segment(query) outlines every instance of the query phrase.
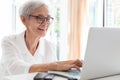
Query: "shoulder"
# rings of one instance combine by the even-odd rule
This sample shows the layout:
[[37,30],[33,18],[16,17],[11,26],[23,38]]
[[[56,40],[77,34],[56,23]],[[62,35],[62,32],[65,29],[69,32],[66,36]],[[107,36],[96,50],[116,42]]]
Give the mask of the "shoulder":
[[10,35],[8,36],[4,36],[2,39],[2,41],[8,41],[16,38],[16,35]]
[[5,43],[10,42],[8,43],[12,42],[10,43],[14,42],[22,36],[22,34],[25,34],[23,32],[18,34],[13,34],[6,36],[5,35],[2,39],[2,43]]

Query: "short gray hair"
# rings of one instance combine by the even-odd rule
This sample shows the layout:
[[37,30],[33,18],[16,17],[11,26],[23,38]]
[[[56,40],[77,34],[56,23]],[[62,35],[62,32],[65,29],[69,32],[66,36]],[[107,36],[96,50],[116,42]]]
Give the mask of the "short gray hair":
[[24,16],[25,18],[29,19],[29,15],[33,12],[34,12],[35,9],[40,7],[43,6],[45,6],[48,10],[48,6],[44,3],[39,0],[30,0],[32,1],[28,1],[22,5],[19,9],[19,14],[20,16]]

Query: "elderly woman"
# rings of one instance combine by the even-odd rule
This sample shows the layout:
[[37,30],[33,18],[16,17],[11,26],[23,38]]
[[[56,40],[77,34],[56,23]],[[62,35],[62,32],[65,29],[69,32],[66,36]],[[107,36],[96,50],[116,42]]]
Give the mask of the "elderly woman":
[[9,75],[18,74],[28,73],[35,72],[46,72],[50,70],[59,71],[65,71],[70,69],[73,68],[79,69],[82,65],[81,61],[79,60],[58,61],[57,60],[54,47],[50,42],[42,38],[43,37],[45,36],[47,31],[50,24],[53,19],[49,14],[48,7],[47,5],[39,1],[33,1],[35,0],[25,3],[20,9],[20,17],[23,24],[25,25],[26,29],[26,30],[19,34],[8,36],[4,37],[2,41],[2,61],[4,68],[5,70],[6,68],[5,74]]

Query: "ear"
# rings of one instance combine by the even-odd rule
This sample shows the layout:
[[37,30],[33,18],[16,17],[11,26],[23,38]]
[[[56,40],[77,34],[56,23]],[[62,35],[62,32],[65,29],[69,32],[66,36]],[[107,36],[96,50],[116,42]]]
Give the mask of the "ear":
[[24,16],[20,16],[20,18],[23,24],[26,25],[26,18]]

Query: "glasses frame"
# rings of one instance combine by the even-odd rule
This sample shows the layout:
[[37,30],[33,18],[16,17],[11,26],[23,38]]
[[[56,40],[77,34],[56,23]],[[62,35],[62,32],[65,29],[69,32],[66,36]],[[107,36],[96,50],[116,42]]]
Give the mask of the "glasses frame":
[[42,15],[34,16],[36,15],[29,15],[29,17],[34,17],[37,21],[37,22],[41,24],[45,22],[48,24],[53,23],[51,22],[55,19],[54,18],[50,16],[46,17],[45,17]]

